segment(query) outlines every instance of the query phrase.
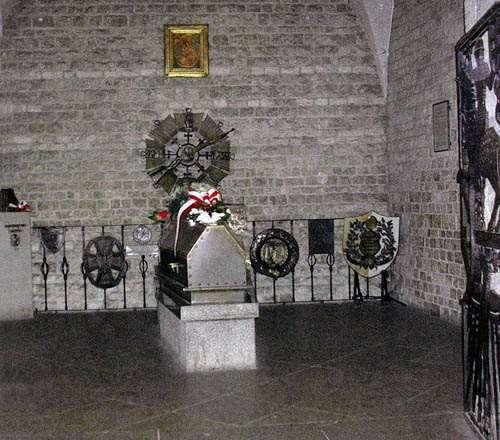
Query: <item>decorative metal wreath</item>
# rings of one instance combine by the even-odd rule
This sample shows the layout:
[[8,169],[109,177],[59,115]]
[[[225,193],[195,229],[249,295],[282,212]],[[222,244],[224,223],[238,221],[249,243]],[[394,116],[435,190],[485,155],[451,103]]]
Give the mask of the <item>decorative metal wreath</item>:
[[252,266],[257,272],[275,279],[282,277],[286,275],[293,270],[298,261],[299,255],[299,247],[293,236],[289,233],[280,229],[272,228],[263,231],[256,235],[250,247],[250,258]]
[[83,259],[82,270],[92,284],[99,288],[105,289],[117,286],[125,275],[128,267],[125,257],[125,251],[120,241],[111,236],[99,236],[89,241],[86,246],[83,252]]

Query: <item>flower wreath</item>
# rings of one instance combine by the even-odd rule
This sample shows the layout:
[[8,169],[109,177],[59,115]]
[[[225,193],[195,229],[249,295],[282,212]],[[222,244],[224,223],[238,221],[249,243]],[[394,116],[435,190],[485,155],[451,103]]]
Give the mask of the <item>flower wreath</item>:
[[206,226],[215,225],[226,223],[231,230],[237,234],[243,233],[245,226],[245,222],[236,215],[231,213],[230,209],[222,202],[222,195],[217,189],[200,186],[196,190],[190,187],[187,192],[185,190],[180,192],[175,198],[171,200],[166,210],[156,210],[148,217],[154,221],[164,223],[168,221],[176,220],[176,233],[174,254],[176,251],[182,220],[184,218],[188,219],[190,227],[196,224],[201,224]]

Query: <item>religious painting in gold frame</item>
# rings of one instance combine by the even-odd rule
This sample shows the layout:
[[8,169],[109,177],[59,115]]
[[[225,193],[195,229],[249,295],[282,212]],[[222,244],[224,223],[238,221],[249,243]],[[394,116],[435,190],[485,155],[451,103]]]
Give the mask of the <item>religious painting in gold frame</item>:
[[209,71],[208,40],[208,25],[165,25],[165,74],[170,77],[203,77],[208,75]]

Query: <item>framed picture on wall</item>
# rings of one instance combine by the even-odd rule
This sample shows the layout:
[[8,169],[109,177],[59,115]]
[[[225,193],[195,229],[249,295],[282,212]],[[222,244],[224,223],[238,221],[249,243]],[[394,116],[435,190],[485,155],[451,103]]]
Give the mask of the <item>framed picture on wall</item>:
[[209,71],[208,38],[208,25],[165,25],[165,74],[170,77],[203,77],[208,75]]
[[450,130],[449,115],[450,105],[448,100],[433,104],[433,143],[435,152],[448,151],[450,147]]

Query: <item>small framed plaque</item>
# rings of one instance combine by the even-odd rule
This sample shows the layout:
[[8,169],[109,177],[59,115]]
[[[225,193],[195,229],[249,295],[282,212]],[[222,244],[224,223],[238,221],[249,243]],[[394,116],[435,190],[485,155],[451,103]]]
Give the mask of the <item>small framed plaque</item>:
[[320,254],[334,254],[334,221],[331,219],[319,219],[317,220],[309,220],[308,223],[309,247],[309,255]]
[[450,147],[450,136],[449,115],[450,105],[448,100],[433,104],[433,140],[434,152],[448,151]]

